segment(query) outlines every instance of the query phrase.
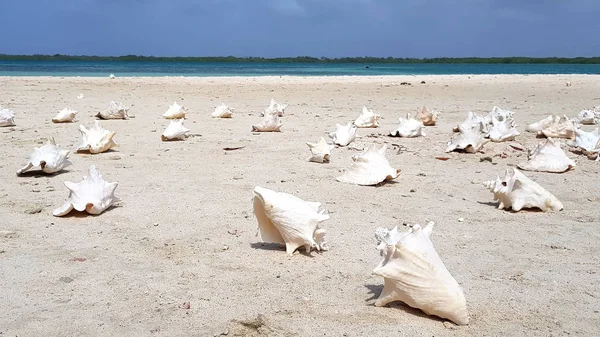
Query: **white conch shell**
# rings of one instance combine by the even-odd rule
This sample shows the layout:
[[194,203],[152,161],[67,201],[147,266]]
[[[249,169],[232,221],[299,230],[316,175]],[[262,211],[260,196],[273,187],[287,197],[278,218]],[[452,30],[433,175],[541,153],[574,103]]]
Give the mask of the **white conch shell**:
[[14,126],[16,125],[14,120],[15,116],[14,112],[10,110],[6,109],[0,109],[0,127],[10,126]]
[[169,124],[166,128],[164,132],[161,136],[162,141],[181,140],[185,140],[186,136],[185,134],[190,131],[190,130],[183,126],[184,118],[181,119],[171,120]]
[[491,191],[494,195],[494,200],[499,200],[499,204],[498,209],[507,209],[512,208],[513,211],[517,212],[524,208],[538,208],[544,211],[552,210],[553,211],[558,211],[563,209],[563,205],[556,197],[539,185],[524,175],[514,167],[511,174],[511,169],[507,169],[504,179],[499,177],[495,180],[483,182],[483,185]]
[[110,74],[109,77],[111,79],[115,79],[116,78],[114,74]]
[[97,170],[94,164],[89,169],[88,176],[84,176],[82,181],[78,183],[67,181],[63,184],[69,189],[69,196],[64,205],[54,210],[52,214],[55,216],[63,216],[68,214],[74,209],[80,212],[85,211],[90,214],[97,215],[109,208],[114,203],[119,200],[114,194],[118,183],[116,182],[109,183],[103,180],[102,176]]
[[475,153],[481,150],[485,144],[489,142],[489,140],[484,138],[481,132],[481,122],[478,124],[464,124],[459,125],[459,134],[455,136],[452,140],[448,142],[445,152],[449,152],[457,150],[462,150],[468,153]]
[[281,132],[282,123],[280,119],[276,110],[272,110],[270,111],[266,111],[261,122],[257,124],[252,125],[252,132]]
[[489,119],[494,117],[499,121],[503,121],[511,118],[514,114],[514,112],[508,110],[502,109],[496,106],[495,105],[489,115]]
[[583,125],[597,125],[600,120],[600,112],[593,110],[582,110],[575,119],[576,122]]
[[341,146],[346,146],[352,142],[356,137],[357,126],[350,122],[345,125],[337,124],[336,122],[336,131],[329,134],[329,136],[332,140],[334,144]]
[[57,146],[53,137],[49,137],[47,143],[40,147],[35,147],[32,154],[31,154],[27,165],[17,171],[17,176],[29,170],[34,167],[40,167],[43,172],[49,174],[55,173],[72,164],[68,159],[69,155],[69,150],[60,150]]
[[275,102],[272,98],[269,107],[259,115],[263,116],[275,113],[278,117],[283,117],[285,113],[285,109],[286,109],[288,105],[286,104],[282,104]]
[[469,111],[467,116],[465,120],[460,124],[454,127],[453,130],[455,132],[460,132],[461,126],[465,129],[470,129],[473,125],[477,125],[481,132],[485,135],[487,135],[489,127],[491,127],[491,116],[482,116]]
[[173,105],[170,105],[168,110],[163,114],[163,117],[167,119],[182,119],[186,117],[186,112],[187,112],[185,108],[177,103],[178,102],[174,102]]
[[125,107],[122,103],[113,101],[111,101],[107,110],[102,111],[94,116],[103,119],[129,119],[128,113],[129,107]]
[[399,126],[396,130],[392,131],[389,135],[393,137],[404,137],[411,138],[421,136],[426,136],[423,130],[424,126],[423,122],[415,118],[411,118],[409,112],[405,118],[399,117]]
[[85,97],[83,93],[79,93],[81,94],[78,94],[77,98],[79,99],[83,99]]
[[55,123],[66,123],[73,122],[76,116],[77,112],[77,111],[67,108],[63,108],[53,119],[52,117],[52,122]]
[[305,142],[309,148],[311,152],[311,157],[307,160],[314,162],[320,163],[329,162],[329,158],[332,150],[335,146],[327,143],[325,139],[322,136],[319,141],[316,143]]
[[397,178],[401,170],[392,168],[389,162],[385,156],[385,152],[387,148],[387,144],[383,144],[381,148],[377,148],[376,144],[373,144],[366,150],[359,154],[352,156],[354,162],[344,174],[336,178],[337,181],[347,183],[361,185],[376,185],[383,182]]
[[440,113],[434,110],[435,111],[431,111],[425,106],[422,107],[422,108],[418,110],[416,117],[418,119],[422,122],[424,126],[433,126],[436,124],[437,118]]
[[223,103],[222,104],[216,107],[214,111],[211,115],[211,117],[216,118],[232,118],[233,113],[235,109],[228,106]]
[[530,124],[526,127],[526,131],[528,132],[532,132],[537,133],[553,124],[554,120],[554,116],[550,115],[549,116],[543,119],[538,122]]
[[549,138],[561,138],[574,139],[576,127],[574,123],[565,115],[563,117],[555,116],[553,123],[538,132],[538,136],[543,136]]
[[382,119],[381,115],[376,114],[365,106],[363,106],[362,112],[360,116],[354,121],[354,125],[355,125],[359,128],[374,128],[379,127],[379,124],[381,117]]
[[597,127],[595,130],[588,132],[578,129],[575,130],[576,136],[574,141],[569,144],[572,147],[571,152],[581,153],[585,155],[590,159],[595,159],[596,161],[600,161],[600,139],[599,130]]
[[566,156],[559,143],[550,137],[544,142],[540,143],[534,148],[528,152],[528,161],[517,165],[520,169],[528,171],[536,171],[558,173],[565,172],[576,166],[575,162]]
[[390,230],[383,228],[378,228],[374,234],[378,242],[378,249],[383,259],[372,273],[384,277],[384,287],[375,304],[378,308],[395,301],[402,301],[411,307],[419,309],[429,315],[434,315],[454,322],[460,325],[467,325],[469,321],[469,316],[463,291],[445,266],[434,247],[430,237],[434,222],[429,222],[423,229],[417,224],[410,226],[407,231],[399,232],[397,226]]
[[82,135],[82,143],[77,147],[77,152],[88,152],[93,154],[101,153],[107,151],[112,148],[117,146],[117,145],[112,138],[116,135],[116,131],[109,131],[103,128],[98,120],[96,120],[93,126],[88,129],[83,125],[80,125],[80,131]]
[[287,254],[291,256],[299,248],[303,246],[308,254],[313,248],[319,251],[328,249],[325,239],[325,230],[319,227],[320,223],[330,218],[324,210],[318,211],[322,203],[316,202],[308,202],[290,194],[274,191],[257,185],[253,191],[253,208],[258,224],[261,239],[263,242],[285,244]]
[[501,142],[513,140],[520,134],[516,128],[516,124],[514,123],[514,119],[510,117],[500,120],[493,114],[491,118],[492,122],[492,126],[488,129],[488,137],[491,141],[496,142]]

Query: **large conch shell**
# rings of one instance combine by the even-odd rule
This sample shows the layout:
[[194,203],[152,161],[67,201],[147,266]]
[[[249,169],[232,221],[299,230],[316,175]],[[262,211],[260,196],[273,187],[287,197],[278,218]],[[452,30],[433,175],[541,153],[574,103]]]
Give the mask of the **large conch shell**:
[[233,113],[235,109],[228,106],[223,103],[222,104],[216,107],[214,111],[211,115],[211,117],[216,118],[232,118]]
[[580,129],[575,129],[576,137],[574,141],[569,144],[572,148],[571,147],[571,152],[578,153],[586,155],[590,159],[595,159],[596,161],[600,161],[600,139],[599,130],[597,127],[594,131],[587,132]]
[[538,137],[557,138],[575,139],[575,131],[577,127],[575,125],[565,114],[563,117],[555,116],[553,123],[544,128],[538,132]]
[[381,117],[382,119],[381,115],[376,114],[365,106],[363,106],[362,112],[360,116],[354,121],[354,125],[355,125],[359,128],[374,128],[379,127],[379,124]]
[[516,124],[514,123],[514,119],[510,117],[500,120],[493,114],[491,118],[492,122],[492,126],[488,129],[488,133],[487,135],[490,140],[494,142],[501,142],[513,140],[520,134],[516,128]]
[[94,116],[103,119],[129,119],[128,110],[131,108],[125,106],[119,102],[111,101],[108,108],[106,110],[102,111]]
[[385,155],[387,144],[383,144],[381,148],[377,148],[376,144],[372,144],[367,150],[359,154],[352,156],[353,163],[347,171],[342,175],[336,178],[337,181],[347,183],[359,185],[376,185],[386,181],[394,179],[398,177],[401,170],[392,168]]
[[16,125],[14,120],[15,116],[14,112],[10,110],[6,109],[0,109],[0,127],[12,126]]
[[399,117],[399,126],[396,130],[392,131],[389,135],[393,137],[404,137],[411,138],[421,136],[426,136],[423,130],[424,126],[422,121],[414,118],[411,118],[409,112],[405,118]]
[[27,165],[17,171],[17,176],[29,170],[34,167],[40,167],[43,172],[49,174],[55,173],[72,164],[68,159],[69,155],[69,150],[60,150],[57,146],[53,137],[49,137],[47,143],[40,147],[35,147],[32,154],[31,154]]
[[288,105],[286,104],[282,104],[275,102],[272,98],[269,107],[260,114],[262,116],[263,116],[275,113],[278,117],[283,117],[285,113],[285,109],[286,109]]
[[481,122],[478,124],[464,124],[459,125],[459,133],[452,140],[448,142],[445,152],[449,152],[457,150],[461,150],[468,153],[475,153],[481,150],[485,144],[489,142],[489,140],[484,138],[481,132]]
[[316,202],[308,202],[290,194],[274,191],[257,185],[253,191],[253,208],[258,224],[260,236],[263,242],[283,244],[286,246],[286,253],[291,256],[299,248],[303,246],[308,254],[313,248],[319,251],[328,249],[325,239],[325,230],[319,227],[320,223],[330,218],[324,210],[318,211],[322,203]]
[[554,118],[552,115],[548,115],[547,117],[543,119],[538,122],[530,124],[526,127],[526,131],[529,132],[537,133],[553,124],[554,122]]
[[96,120],[93,126],[88,129],[83,125],[80,125],[80,131],[82,135],[82,143],[78,147],[76,151],[79,152],[88,152],[92,154],[96,154],[101,153],[107,151],[112,148],[117,146],[117,145],[112,138],[116,135],[116,131],[109,131],[103,128],[98,120]]
[[186,114],[187,112],[185,108],[177,103],[178,102],[174,102],[173,104],[169,106],[168,110],[163,114],[163,117],[167,119],[182,119],[186,118]]
[[582,110],[574,120],[575,121],[580,124],[585,125],[597,125],[600,120],[600,112],[595,110]]
[[184,118],[181,119],[171,120],[169,124],[161,136],[162,141],[182,140],[186,140],[186,133],[190,131],[190,130],[183,126]]
[[418,110],[416,117],[418,119],[422,122],[424,126],[434,126],[436,123],[439,112],[435,111],[431,111],[425,106],[422,107],[422,108]]
[[528,152],[528,161],[517,165],[520,169],[528,171],[536,171],[558,173],[566,172],[576,166],[575,162],[566,156],[559,143],[550,137],[544,142],[540,143],[534,148]]
[[459,325],[467,325],[469,321],[469,316],[464,295],[462,289],[447,269],[436,251],[430,238],[434,222],[429,222],[423,229],[417,224],[410,226],[407,231],[399,232],[397,226],[390,230],[383,228],[378,228],[374,234],[378,242],[378,249],[383,259],[372,273],[384,277],[384,287],[375,304],[378,308],[395,301],[402,301],[411,307],[419,309],[429,315],[434,315],[451,321]]
[[336,131],[329,134],[329,136],[332,140],[334,144],[341,146],[346,146],[352,142],[356,137],[357,126],[350,122],[346,125],[336,124]]
[[305,142],[309,148],[311,152],[311,156],[308,160],[311,162],[315,162],[320,163],[329,162],[329,158],[332,150],[335,146],[327,143],[325,139],[322,136],[319,141],[316,143]]
[[53,119],[52,117],[52,122],[55,123],[68,123],[73,122],[76,116],[77,112],[77,111],[67,108],[63,108]]
[[467,116],[465,120],[460,124],[454,127],[453,130],[455,132],[460,132],[461,125],[463,129],[471,129],[472,126],[476,125],[483,134],[487,135],[489,127],[491,127],[491,116],[482,116],[469,111]]
[[262,121],[260,123],[252,125],[252,132],[281,132],[282,123],[278,115],[278,110],[272,110],[270,111],[265,111]]
[[512,208],[513,211],[517,212],[524,208],[538,208],[544,211],[552,210],[553,211],[559,211],[563,209],[563,204],[553,195],[538,184],[527,177],[514,167],[511,174],[511,169],[507,169],[505,176],[501,180],[499,176],[495,180],[483,182],[483,185],[491,191],[494,195],[494,200],[499,200],[499,204],[498,209],[507,209]]
[[55,216],[63,216],[68,214],[74,209],[80,212],[85,211],[90,214],[94,215],[98,215],[119,200],[114,194],[118,183],[116,182],[109,183],[103,180],[102,176],[97,170],[94,164],[89,169],[88,176],[84,176],[82,181],[78,183],[67,181],[63,184],[69,189],[69,196],[64,205],[54,210],[52,214]]

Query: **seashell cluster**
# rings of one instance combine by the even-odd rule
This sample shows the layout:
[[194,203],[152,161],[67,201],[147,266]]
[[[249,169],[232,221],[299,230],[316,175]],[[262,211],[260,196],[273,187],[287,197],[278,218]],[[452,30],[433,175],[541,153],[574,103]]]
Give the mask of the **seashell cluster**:
[[93,126],[88,129],[84,125],[80,125],[80,130],[82,137],[82,143],[77,148],[76,152],[87,152],[91,154],[96,154],[105,152],[117,146],[113,139],[117,132],[106,130],[101,126],[100,121],[96,120]]
[[228,106],[223,103],[222,104],[216,107],[214,111],[211,115],[211,117],[216,118],[232,118],[233,113],[235,109]]
[[57,145],[53,137],[49,137],[47,143],[40,147],[35,147],[32,154],[30,155],[28,164],[16,172],[18,176],[35,167],[39,167],[45,174],[53,174],[72,164],[68,159],[69,155],[69,150],[60,150]]
[[94,116],[103,119],[129,119],[128,112],[130,107],[125,107],[121,102],[110,101],[108,109],[102,111]]
[[53,119],[52,117],[52,122],[55,123],[69,123],[73,122],[77,114],[77,111],[67,108],[63,108]]
[[186,140],[186,133],[190,131],[190,130],[183,126],[184,118],[171,120],[169,124],[161,136],[162,141]]
[[359,185],[377,185],[385,181],[396,179],[401,171],[402,170],[392,168],[389,162],[385,156],[387,145],[385,144],[378,148],[377,145],[373,144],[366,150],[359,154],[352,156],[353,163],[347,171],[342,175],[336,178],[337,181],[347,183]]
[[305,142],[309,148],[311,152],[311,156],[308,160],[312,162],[322,163],[329,162],[331,151],[335,146],[327,143],[325,139],[322,136],[319,141],[316,143]]
[[168,110],[163,114],[163,117],[167,119],[182,119],[186,118],[186,114],[187,112],[185,108],[177,103],[178,102],[174,102],[173,104],[169,106]]
[[356,136],[357,126],[350,122],[345,125],[336,124],[336,131],[329,134],[329,136],[332,140],[334,144],[342,147],[346,146],[355,140]]
[[14,120],[15,116],[14,112],[8,109],[1,109],[0,107],[0,127],[12,126],[16,125]]
[[412,138],[422,136],[426,136],[423,130],[424,126],[423,122],[415,118],[411,118],[409,113],[405,118],[399,117],[399,125],[397,129],[388,134],[393,137],[401,137]]
[[381,115],[376,114],[365,106],[363,106],[362,112],[360,116],[354,121],[354,125],[358,128],[375,128],[379,127],[379,123],[381,119]]
[[536,171],[556,173],[566,172],[576,166],[575,162],[568,157],[562,149],[559,143],[549,137],[545,142],[540,143],[534,148],[528,152],[528,161],[519,164],[516,166],[520,169],[528,171]]

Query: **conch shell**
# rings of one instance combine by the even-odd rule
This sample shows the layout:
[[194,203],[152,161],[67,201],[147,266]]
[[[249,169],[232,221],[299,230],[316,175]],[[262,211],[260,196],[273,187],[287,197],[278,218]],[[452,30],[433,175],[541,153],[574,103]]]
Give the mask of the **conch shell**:
[[419,309],[429,315],[434,315],[451,321],[459,325],[467,325],[469,321],[469,316],[464,295],[462,289],[447,269],[436,251],[430,238],[434,222],[429,222],[423,229],[417,224],[410,226],[407,231],[399,232],[397,226],[390,230],[383,228],[378,228],[374,234],[378,242],[378,249],[383,259],[372,273],[384,277],[384,287],[379,297],[374,306],[381,307],[395,301],[401,301],[414,308]]
[[80,212],[85,211],[90,214],[94,215],[98,215],[110,207],[114,203],[119,200],[114,194],[118,183],[116,182],[109,183],[103,180],[102,176],[97,170],[94,164],[89,169],[88,176],[84,176],[82,181],[78,183],[67,181],[63,184],[69,189],[69,196],[64,205],[54,210],[52,214],[55,216],[63,216],[68,214],[74,209]]
[[128,113],[129,107],[125,107],[122,103],[111,101],[108,108],[106,110],[102,111],[94,116],[103,119],[129,119]]
[[264,116],[263,114],[263,119],[260,123],[252,125],[252,132],[281,132],[282,123],[278,115],[278,110],[272,110],[270,111],[265,111]]
[[288,105],[286,104],[282,104],[275,102],[272,98],[269,107],[261,113],[261,116],[263,116],[275,113],[278,117],[283,117],[285,113],[285,109],[286,109]]
[[332,140],[334,144],[341,146],[346,146],[352,142],[356,137],[357,126],[350,122],[347,125],[336,124],[336,131],[329,134],[329,136]]
[[526,127],[526,131],[530,132],[537,133],[553,124],[554,122],[554,118],[551,114],[549,116],[543,119],[538,122],[530,124]]
[[49,174],[55,173],[72,164],[68,159],[69,155],[69,150],[60,150],[57,146],[53,137],[50,137],[45,145],[39,147],[35,147],[32,154],[31,154],[27,165],[17,171],[17,176],[29,170],[34,167],[40,167],[43,172]]
[[426,106],[424,106],[419,110],[418,111],[416,117],[418,119],[422,122],[424,126],[434,126],[436,123],[439,112],[435,111],[435,110],[431,112],[430,111]]
[[78,94],[77,98],[80,99],[86,98],[85,97],[83,93],[79,93],[81,94]]
[[553,211],[559,211],[563,209],[563,205],[556,197],[539,185],[524,175],[514,167],[511,174],[511,169],[507,169],[504,179],[499,177],[495,180],[483,182],[483,185],[491,191],[494,195],[494,200],[499,200],[499,204],[498,209],[507,209],[512,208],[513,211],[517,212],[524,208],[538,208],[544,211],[552,210]]
[[114,79],[117,77],[113,74],[110,74],[109,77],[110,79]]
[[112,138],[116,135],[116,131],[109,131],[103,128],[98,120],[96,120],[91,128],[87,129],[84,125],[80,125],[80,131],[82,135],[82,143],[78,147],[76,151],[79,152],[87,152],[94,154],[101,153],[107,151],[112,148],[117,146],[117,145]]
[[555,116],[553,123],[540,131],[538,131],[538,136],[542,137],[553,138],[558,138],[575,139],[575,132],[576,128],[575,124],[565,115],[563,117]]
[[588,132],[578,129],[575,130],[576,136],[575,140],[569,144],[572,148],[571,147],[571,152],[580,153],[584,154],[590,159],[595,159],[596,161],[600,161],[600,139],[599,130],[597,127],[595,130]]
[[355,125],[359,128],[374,128],[379,127],[379,122],[382,117],[378,114],[374,114],[372,110],[369,109],[365,106],[363,106],[362,112],[360,116],[354,121],[354,125]]
[[68,123],[73,122],[75,117],[76,117],[77,111],[69,109],[70,108],[63,108],[53,119],[52,117],[52,122],[55,123]]
[[311,152],[311,157],[307,160],[314,162],[320,163],[329,162],[329,158],[332,150],[335,146],[327,143],[325,139],[322,136],[319,141],[316,143],[305,142],[309,148]]
[[0,109],[0,127],[12,126],[16,125],[14,120],[15,116],[14,112],[10,110],[6,109]]
[[475,153],[481,150],[483,147],[489,140],[484,138],[481,132],[481,122],[478,124],[464,124],[459,125],[459,134],[455,136],[452,140],[448,142],[445,152],[449,152],[457,150],[461,150],[468,153]]
[[511,118],[514,114],[514,112],[508,110],[502,109],[496,106],[495,105],[489,115],[489,118],[495,118],[499,121],[503,121]]
[[600,113],[599,111],[591,110],[582,110],[575,119],[576,122],[583,125],[597,125],[600,120]]
[[520,134],[516,128],[516,124],[514,123],[514,119],[510,117],[502,120],[497,119],[496,115],[492,115],[491,119],[492,121],[492,125],[488,132],[488,137],[491,141],[496,142],[502,142],[507,141],[514,140],[514,138]]
[[392,168],[389,162],[385,156],[387,145],[383,144],[381,148],[377,148],[376,144],[372,144],[367,150],[359,154],[352,156],[354,162],[344,174],[336,178],[337,181],[347,183],[359,185],[376,185],[389,180],[397,178],[401,170]]
[[426,136],[423,130],[424,126],[423,122],[417,119],[410,117],[410,114],[407,114],[406,118],[399,118],[399,127],[388,135],[395,137],[404,137],[411,138],[421,136]]
[[575,162],[566,156],[565,152],[561,148],[560,144],[550,137],[544,142],[539,144],[528,153],[528,161],[517,165],[520,169],[528,171],[536,171],[558,173],[566,172],[576,166]]
[[308,202],[290,194],[274,191],[257,185],[253,191],[253,208],[258,224],[261,240],[265,242],[282,244],[286,245],[286,253],[291,256],[299,248],[303,246],[308,254],[313,248],[319,251],[328,249],[325,239],[325,230],[319,227],[320,223],[330,218],[324,210],[318,211],[322,203],[316,202]]
[[186,114],[187,112],[185,108],[177,103],[178,102],[174,102],[173,104],[169,106],[169,108],[163,115],[164,118],[169,119],[182,119],[186,118]]
[[222,104],[216,107],[214,111],[211,115],[211,117],[216,118],[232,118],[233,113],[235,109],[228,106],[223,103]]
[[190,131],[190,130],[183,126],[184,118],[181,119],[171,120],[169,124],[166,128],[164,132],[161,136],[162,141],[182,140],[186,140],[186,133]]
[[464,129],[470,129],[474,125],[478,126],[479,130],[483,133],[487,135],[489,127],[491,127],[491,116],[482,116],[469,111],[467,116],[465,120],[460,124],[454,127],[453,130],[455,132],[460,132],[461,127]]

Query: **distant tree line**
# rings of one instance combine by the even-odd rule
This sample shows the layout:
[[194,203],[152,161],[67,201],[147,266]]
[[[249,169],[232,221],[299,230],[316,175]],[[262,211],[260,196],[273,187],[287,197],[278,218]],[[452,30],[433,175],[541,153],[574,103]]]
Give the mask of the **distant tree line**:
[[499,57],[483,58],[475,57],[453,58],[399,58],[389,57],[385,58],[371,57],[316,58],[307,56],[270,58],[258,57],[236,57],[232,56],[220,57],[164,57],[129,55],[121,56],[77,56],[56,54],[52,55],[37,54],[33,55],[16,55],[0,54],[0,61],[22,60],[41,61],[104,61],[127,62],[177,62],[200,63],[310,63],[314,64],[339,63],[382,64],[600,64],[600,57],[580,57],[570,58],[548,57],[543,58],[525,57]]

